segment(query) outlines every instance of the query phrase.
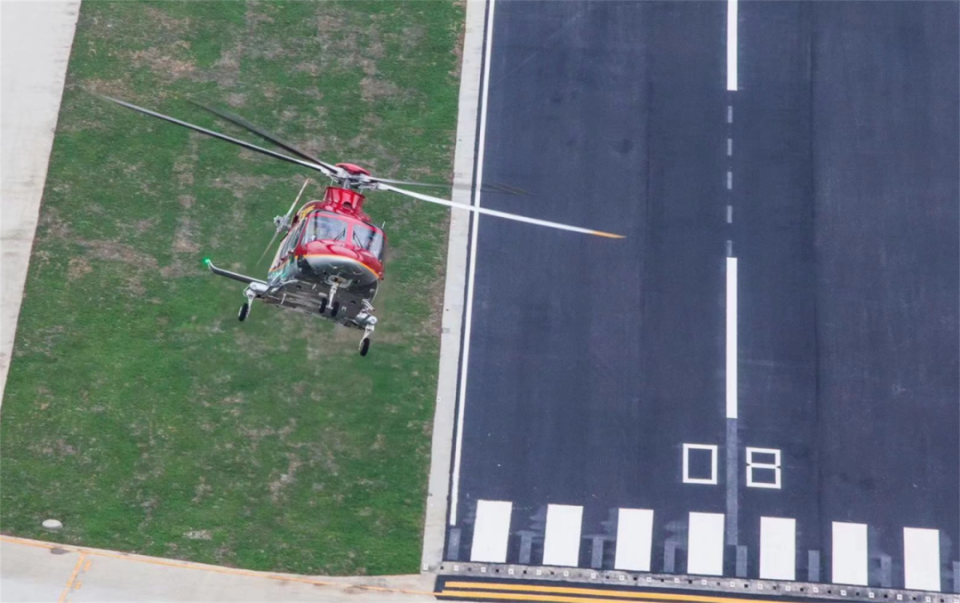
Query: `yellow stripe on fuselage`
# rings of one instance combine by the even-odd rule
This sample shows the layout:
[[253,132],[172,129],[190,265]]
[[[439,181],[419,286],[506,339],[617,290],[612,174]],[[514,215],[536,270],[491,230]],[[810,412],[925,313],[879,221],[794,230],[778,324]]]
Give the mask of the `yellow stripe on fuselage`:
[[362,266],[372,273],[378,280],[380,277],[376,270],[358,260],[352,258],[348,258],[341,255],[331,254],[305,254],[298,257],[304,257],[308,258],[315,257],[321,258],[325,257],[336,258],[339,260],[344,260],[356,263]]

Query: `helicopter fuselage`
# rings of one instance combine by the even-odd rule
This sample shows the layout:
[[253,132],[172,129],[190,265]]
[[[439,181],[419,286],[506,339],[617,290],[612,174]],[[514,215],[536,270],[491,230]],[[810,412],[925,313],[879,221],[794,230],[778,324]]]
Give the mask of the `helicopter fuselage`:
[[355,191],[330,185],[326,190],[323,201],[312,201],[303,205],[297,213],[278,249],[268,274],[269,293],[256,296],[266,303],[310,312],[349,326],[364,328],[374,299],[384,276],[383,258],[385,243],[383,231],[370,223],[369,217],[362,211],[364,196]]

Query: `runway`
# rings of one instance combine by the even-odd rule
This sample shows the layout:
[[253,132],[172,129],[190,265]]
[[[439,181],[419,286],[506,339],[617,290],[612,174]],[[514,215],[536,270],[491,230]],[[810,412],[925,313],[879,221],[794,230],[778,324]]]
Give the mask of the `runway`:
[[625,241],[606,241],[484,218],[472,225],[458,408],[445,559],[452,561],[719,576],[960,593],[960,351],[958,341],[960,250],[960,13],[957,2],[491,2],[487,9],[485,65],[479,110],[477,176],[484,182],[504,182],[536,193],[524,198],[483,195],[481,206],[625,234]]

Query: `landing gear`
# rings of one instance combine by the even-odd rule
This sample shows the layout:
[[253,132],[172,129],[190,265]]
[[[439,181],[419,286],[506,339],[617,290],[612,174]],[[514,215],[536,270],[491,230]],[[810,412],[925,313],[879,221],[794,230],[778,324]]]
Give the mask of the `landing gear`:
[[331,317],[336,317],[339,311],[340,307],[340,302],[335,300],[332,304],[330,314]]
[[328,301],[326,297],[322,297],[320,301],[319,312],[321,314],[322,314],[326,311]]
[[254,288],[254,284],[250,284],[244,291],[244,296],[246,297],[246,301],[242,305],[238,313],[238,320],[241,322],[245,321],[251,310],[252,301],[257,298],[257,292]]
[[358,324],[363,326],[364,330],[364,334],[359,347],[359,352],[361,356],[367,356],[371,343],[371,337],[375,329],[377,319],[368,312],[374,310],[366,299],[363,303],[363,310],[356,318]]

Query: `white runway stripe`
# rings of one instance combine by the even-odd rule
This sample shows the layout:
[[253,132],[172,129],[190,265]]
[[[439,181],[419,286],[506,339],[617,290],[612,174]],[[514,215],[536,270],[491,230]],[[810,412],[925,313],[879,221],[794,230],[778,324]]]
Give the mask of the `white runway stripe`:
[[905,588],[932,591],[941,591],[940,568],[940,537],[938,529],[904,528],[904,562]]
[[832,582],[837,584],[868,585],[868,567],[867,528],[866,524],[840,522],[832,522]]
[[725,355],[726,377],[726,419],[738,419],[738,280],[738,260],[734,257],[727,257],[726,262],[726,288]]
[[646,509],[639,509],[619,508],[615,562],[614,567],[619,570],[650,571],[652,540],[652,535],[654,511]]
[[579,506],[563,505],[548,504],[544,548],[543,565],[577,566],[579,562],[580,538],[583,507]]
[[759,570],[761,579],[795,580],[796,554],[796,520],[791,518],[767,517],[761,517],[760,536],[760,566]]
[[726,62],[727,68],[727,91],[738,91],[738,0],[727,0],[727,58]]
[[689,516],[687,553],[688,557],[688,565],[687,570],[688,574],[711,575],[723,575],[724,525],[724,514],[691,512]]
[[512,506],[512,502],[478,500],[471,552],[471,562],[483,562],[502,563],[506,562]]

